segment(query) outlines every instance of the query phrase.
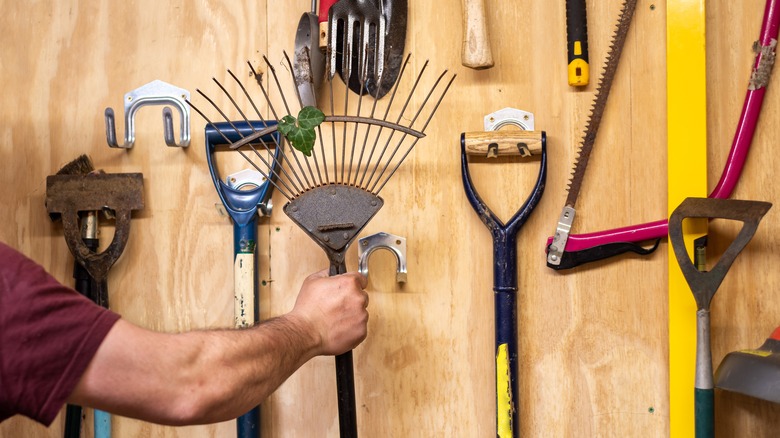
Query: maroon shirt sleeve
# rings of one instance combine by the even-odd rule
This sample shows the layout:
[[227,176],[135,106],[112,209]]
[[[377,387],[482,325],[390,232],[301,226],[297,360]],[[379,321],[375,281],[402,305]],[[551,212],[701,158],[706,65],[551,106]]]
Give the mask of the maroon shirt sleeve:
[[16,414],[22,414],[48,426],[52,423],[80,379],[99,346],[120,316],[95,304],[72,289],[62,285],[37,264],[0,242],[0,422]]

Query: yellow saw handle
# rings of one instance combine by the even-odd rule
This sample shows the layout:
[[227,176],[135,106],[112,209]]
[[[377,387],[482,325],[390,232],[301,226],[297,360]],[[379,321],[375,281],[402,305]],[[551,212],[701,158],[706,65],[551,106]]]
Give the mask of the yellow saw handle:
[[568,84],[572,86],[586,86],[589,82],[589,63],[588,48],[586,4],[585,0],[566,0],[567,45],[568,55]]

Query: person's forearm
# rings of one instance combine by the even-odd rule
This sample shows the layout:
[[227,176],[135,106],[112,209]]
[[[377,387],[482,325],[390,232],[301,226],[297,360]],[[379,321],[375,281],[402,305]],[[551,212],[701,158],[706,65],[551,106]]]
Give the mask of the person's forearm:
[[[203,354],[198,363],[196,373],[207,379],[216,378],[212,388],[205,392],[215,397],[205,398],[193,416],[198,422],[209,423],[237,417],[257,405],[272,393],[292,374],[307,361],[317,355],[321,340],[314,335],[314,331],[303,322],[290,315],[280,317],[265,321],[258,326],[242,330],[241,336],[233,337],[236,331],[207,332],[208,337],[214,336],[224,338],[224,345],[220,345],[219,339],[203,347]],[[180,335],[184,337],[198,336],[202,333],[196,332]],[[200,388],[194,387],[193,393]]]
[[[317,354],[321,341],[306,323],[289,314],[266,321],[249,329],[197,331],[179,334],[165,334],[152,332],[120,320],[100,349],[69,401],[105,410],[121,415],[168,425],[200,424],[224,421],[239,416],[258,404],[274,391],[280,384],[304,363]],[[111,342],[112,334],[123,343]]]

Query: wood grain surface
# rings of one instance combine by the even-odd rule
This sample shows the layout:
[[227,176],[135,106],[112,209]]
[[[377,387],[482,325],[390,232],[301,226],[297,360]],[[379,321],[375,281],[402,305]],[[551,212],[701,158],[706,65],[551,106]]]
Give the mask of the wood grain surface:
[[[408,282],[396,284],[394,256],[380,251],[371,256],[368,289],[371,297],[368,339],[354,351],[359,431],[364,437],[493,437],[495,419],[492,238],[465,198],[460,175],[460,134],[482,129],[483,116],[507,106],[534,112],[536,128],[547,132],[549,160],[545,195],[518,237],[519,412],[522,437],[665,436],[669,435],[666,241],[650,257],[626,256],[559,273],[545,267],[544,246],[565,200],[568,177],[619,10],[618,2],[588,2],[589,46],[593,79],[587,88],[567,86],[564,2],[503,3],[487,0],[486,7],[495,67],[478,71],[461,66],[462,10],[457,2],[409,2],[408,48],[413,72],[427,60],[433,73],[448,69],[458,77],[422,141],[381,193],[386,204],[361,235],[383,231],[408,238]],[[146,207],[134,216],[128,247],[109,275],[110,306],[127,320],[151,329],[172,332],[232,325],[232,225],[214,206],[219,202],[206,166],[202,119],[193,114],[192,143],[186,150],[164,146],[159,107],[144,108],[136,115],[136,145],[128,152],[107,147],[102,111],[109,106],[122,115],[122,95],[157,78],[192,91],[195,104],[206,104],[195,89],[218,95],[211,78],[227,79],[226,68],[249,80],[248,62],[261,67],[263,54],[280,70],[283,50],[292,53],[297,22],[311,4],[302,0],[45,1],[27,2],[0,0],[0,75],[4,97],[0,106],[0,153],[5,165],[0,177],[0,239],[42,264],[64,283],[71,284],[72,259],[65,244],[61,224],[50,222],[44,204],[45,178],[83,152],[106,172],[144,172]],[[666,210],[666,137],[665,2],[639,1],[579,201],[575,234],[662,219]],[[709,3],[707,13],[709,168],[711,188],[720,176],[744,98],[764,4],[761,0]],[[713,360],[715,367],[730,350],[758,347],[780,321],[773,266],[780,216],[777,205],[764,219],[754,240],[738,258],[712,304]],[[277,194],[271,218],[260,221],[261,319],[289,311],[305,276],[328,266],[324,254],[282,211],[285,199]],[[263,437],[338,437],[333,357],[319,357],[306,364],[263,404]],[[780,127],[780,79],[771,80],[753,149],[734,197],[774,202],[777,197],[775,146]],[[496,161],[476,160],[471,164],[472,177],[486,203],[502,218],[508,218],[522,205],[536,178],[539,161],[504,158]],[[773,436],[780,408],[748,397],[717,393],[718,436]],[[114,418],[115,437],[233,437],[234,422],[183,428],[164,427],[125,418]],[[48,429],[19,417],[0,423],[0,438],[62,436],[63,414]],[[732,232],[728,225],[713,224],[714,254]],[[347,268],[357,270],[357,250],[349,249]],[[400,88],[408,90],[413,78],[405,76]]]

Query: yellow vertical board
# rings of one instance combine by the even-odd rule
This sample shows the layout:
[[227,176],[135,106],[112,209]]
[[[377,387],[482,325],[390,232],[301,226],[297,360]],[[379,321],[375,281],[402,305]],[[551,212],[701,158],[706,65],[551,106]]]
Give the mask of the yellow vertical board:
[[[679,0],[667,3],[667,55],[668,209],[669,214],[687,197],[707,197],[706,160],[707,131],[706,113],[705,0]],[[669,277],[668,281],[669,313],[669,359],[670,437],[694,436],[694,382],[696,339],[696,306],[688,285],[680,269],[670,244],[668,248]],[[707,220],[685,221],[683,230],[686,246],[691,249],[693,240],[706,232]]]

